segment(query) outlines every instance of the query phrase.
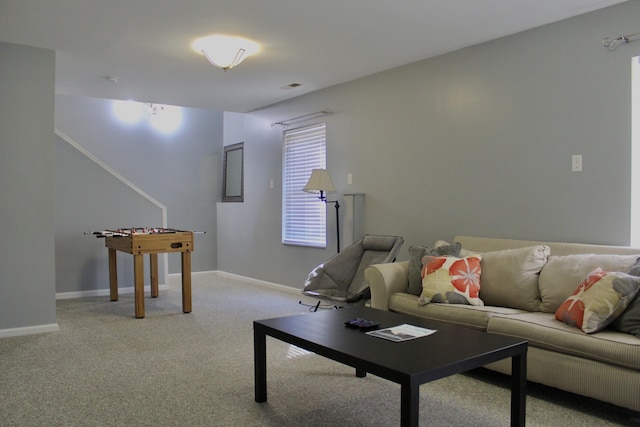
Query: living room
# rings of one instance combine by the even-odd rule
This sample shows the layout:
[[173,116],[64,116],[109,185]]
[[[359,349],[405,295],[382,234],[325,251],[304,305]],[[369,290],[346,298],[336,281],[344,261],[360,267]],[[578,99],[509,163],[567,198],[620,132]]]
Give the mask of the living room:
[[[271,123],[328,108],[327,161],[339,194],[365,193],[365,232],[405,236],[405,245],[400,258],[407,259],[407,247],[463,235],[618,245],[631,244],[631,61],[640,54],[640,43],[623,43],[613,50],[601,45],[604,38],[639,32],[640,1],[632,0],[620,4],[350,81],[245,113],[184,107],[190,128],[171,137],[159,136],[147,129],[118,127],[110,117],[111,100],[55,94],[55,52],[0,41],[0,140],[0,204],[3,218],[0,302],[0,337],[57,330],[56,298],[108,292],[107,253],[101,242],[82,234],[113,220],[132,226],[148,217],[161,223],[164,210],[143,197],[129,197],[105,170],[73,146],[75,142],[113,169],[132,171],[126,178],[162,202],[170,226],[208,232],[195,238],[194,272],[216,271],[299,290],[310,269],[335,253],[335,220],[329,208],[326,249],[303,248],[281,244],[282,128]],[[244,203],[220,202],[222,147],[244,141],[245,162]],[[142,141],[156,142],[149,159],[136,168],[127,157],[128,145]],[[571,172],[572,155],[583,155],[583,171]],[[170,256],[166,272],[178,275],[180,264]],[[180,145],[189,147],[189,156],[176,156]],[[124,261],[122,273],[131,278],[131,263]],[[65,184],[86,185],[80,193]]]

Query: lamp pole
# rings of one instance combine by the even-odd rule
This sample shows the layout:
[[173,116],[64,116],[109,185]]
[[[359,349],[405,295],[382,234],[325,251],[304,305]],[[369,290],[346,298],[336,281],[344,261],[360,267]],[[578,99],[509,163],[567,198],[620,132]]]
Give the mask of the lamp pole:
[[325,169],[312,169],[311,175],[307,183],[303,189],[304,192],[315,193],[319,192],[319,199],[325,203],[335,203],[336,215],[337,246],[337,253],[340,253],[340,240],[339,217],[339,205],[338,200],[332,201],[327,200],[325,193],[335,193],[336,191],[331,179],[329,172]]
[[339,217],[339,210],[340,206],[338,202],[338,200],[335,201],[336,216],[336,220],[337,240],[337,253],[340,253],[340,236]]
[[339,215],[339,210],[340,206],[338,200],[333,201],[327,200],[326,196],[324,196],[324,191],[320,189],[320,195],[318,198],[326,204],[327,203],[335,203],[334,208],[335,206],[336,214],[336,227],[337,237],[336,242],[337,240],[337,253],[340,253],[340,238]]

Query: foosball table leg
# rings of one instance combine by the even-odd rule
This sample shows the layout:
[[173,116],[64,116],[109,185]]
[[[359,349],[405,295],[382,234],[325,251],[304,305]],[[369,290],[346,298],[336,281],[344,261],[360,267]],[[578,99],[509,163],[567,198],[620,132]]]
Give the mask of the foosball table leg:
[[182,258],[182,291],[183,313],[190,313],[192,310],[191,280],[191,259],[189,251],[182,252],[181,260]]
[[134,289],[135,311],[135,318],[145,318],[144,297],[144,282],[143,259],[143,255],[137,253],[134,257]]
[[118,289],[117,270],[117,266],[116,249],[109,249],[108,253],[109,265],[109,270],[110,292],[110,301],[118,301]]
[[151,292],[151,297],[155,298],[159,296],[158,273],[158,253],[153,253],[149,255],[150,261],[150,270]]

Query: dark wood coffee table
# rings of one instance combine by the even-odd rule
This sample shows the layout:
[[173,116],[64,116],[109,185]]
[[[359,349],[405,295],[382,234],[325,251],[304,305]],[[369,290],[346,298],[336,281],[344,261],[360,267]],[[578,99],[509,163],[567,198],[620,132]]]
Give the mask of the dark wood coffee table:
[[[489,363],[512,357],[511,402],[511,426],[525,426],[526,390],[526,370],[527,340],[477,331],[464,327],[363,307],[354,307],[314,313],[254,321],[254,350],[255,402],[267,402],[266,341],[267,335],[355,368],[357,376],[362,377],[369,373],[397,383],[401,385],[401,426],[417,426],[419,417],[419,386],[428,382],[483,366]],[[357,317],[381,322],[379,328],[391,327],[406,323],[438,331],[433,335],[402,342],[394,342],[365,334],[361,330],[349,328],[344,325],[345,321]]]

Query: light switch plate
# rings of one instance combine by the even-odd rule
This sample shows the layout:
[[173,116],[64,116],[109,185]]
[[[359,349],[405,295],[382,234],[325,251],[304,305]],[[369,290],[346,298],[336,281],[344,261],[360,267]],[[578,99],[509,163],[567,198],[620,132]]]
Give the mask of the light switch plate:
[[582,155],[572,155],[572,165],[571,169],[573,172],[582,171]]

